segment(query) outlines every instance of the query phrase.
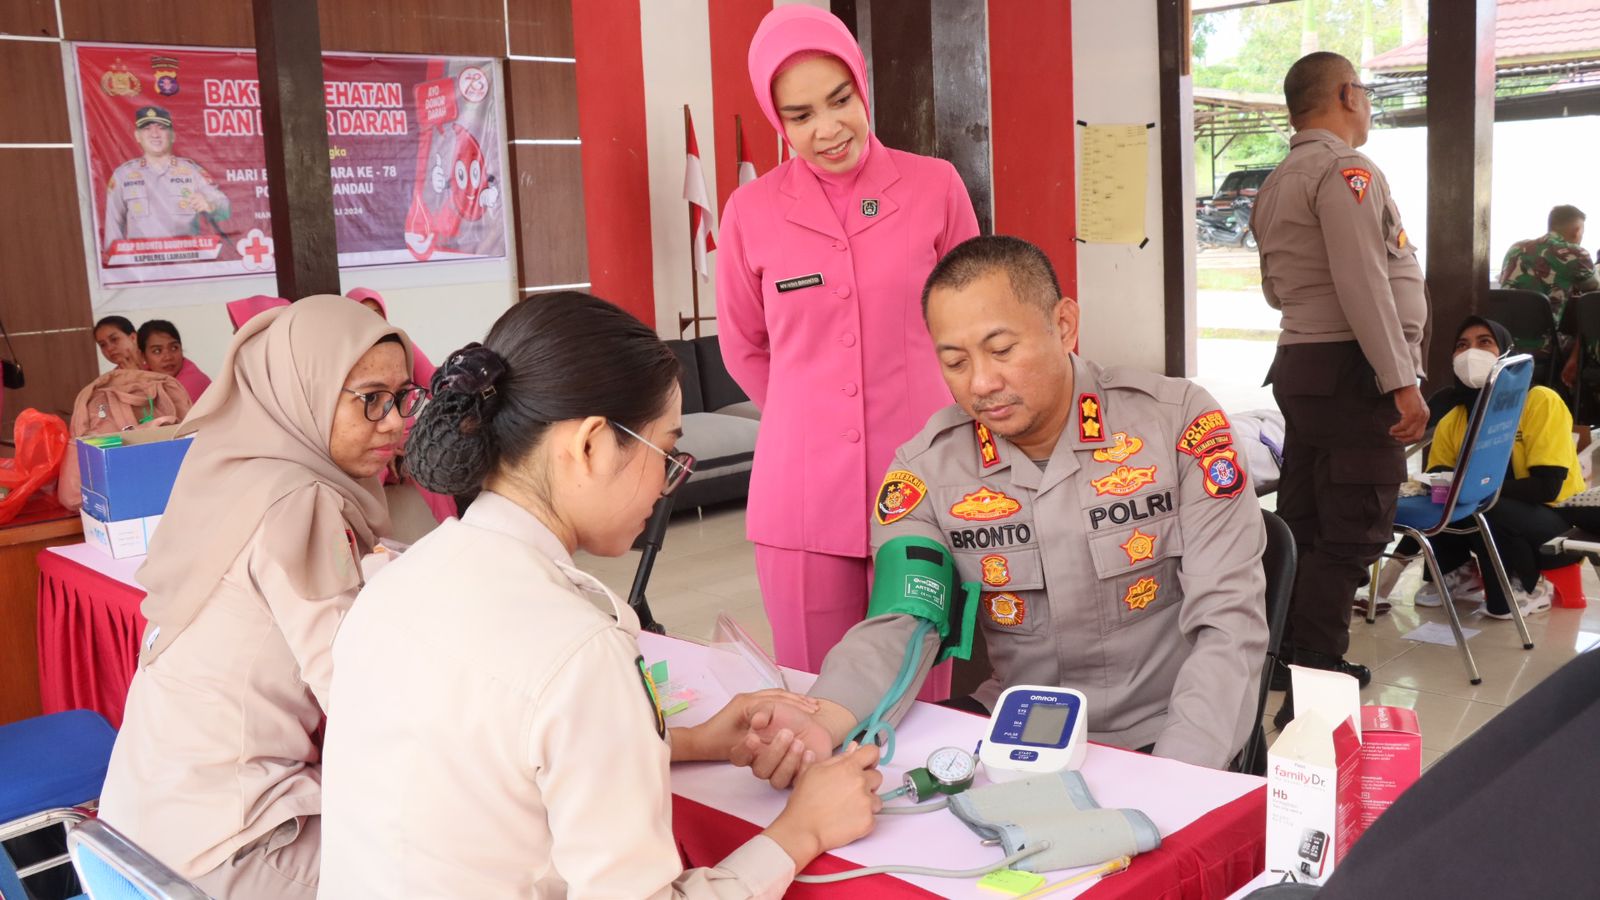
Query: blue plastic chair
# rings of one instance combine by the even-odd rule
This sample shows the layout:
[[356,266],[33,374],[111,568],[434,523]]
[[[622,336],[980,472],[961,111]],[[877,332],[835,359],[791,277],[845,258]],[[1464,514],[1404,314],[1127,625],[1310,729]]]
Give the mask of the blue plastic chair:
[[103,717],[90,710],[73,710],[0,725],[0,808],[0,824],[49,809],[76,806],[98,798],[105,778],[116,733]]
[[[1484,515],[1497,501],[1507,470],[1533,372],[1533,360],[1529,355],[1521,354],[1497,361],[1471,412],[1456,469],[1456,476],[1444,504],[1434,504],[1428,496],[1403,497],[1399,500],[1394,527],[1394,533],[1411,537],[1419,543],[1434,584],[1439,588],[1451,628],[1473,686],[1481,683],[1479,672],[1462,632],[1460,619],[1440,570],[1429,538],[1440,533],[1461,534],[1481,533],[1490,564],[1507,598],[1513,598],[1511,586]],[[1509,604],[1525,650],[1534,646],[1518,605],[1512,600]]]
[[[18,867],[4,847],[0,846],[0,898],[28,900],[29,894],[23,889],[23,880],[32,876],[69,863],[69,855],[65,853]],[[0,825],[0,844],[22,836],[54,826],[66,826],[86,820],[90,816],[85,810],[73,808],[60,808],[40,811],[20,819]]]
[[81,882],[91,900],[210,900],[205,893],[103,821],[92,819],[81,823],[68,832],[68,850]]

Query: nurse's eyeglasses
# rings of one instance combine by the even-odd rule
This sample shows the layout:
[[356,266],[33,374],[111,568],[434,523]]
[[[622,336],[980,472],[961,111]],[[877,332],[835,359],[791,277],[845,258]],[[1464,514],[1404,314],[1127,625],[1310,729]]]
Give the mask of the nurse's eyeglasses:
[[610,423],[623,432],[631,436],[664,457],[666,462],[666,479],[660,493],[662,497],[669,496],[685,483],[692,473],[696,460],[694,456],[686,452],[679,451],[669,452],[661,448],[625,426],[614,421]]
[[428,390],[417,385],[395,392],[380,390],[365,392],[360,392],[345,388],[340,388],[344,392],[352,395],[363,401],[365,418],[373,422],[380,422],[387,417],[391,410],[398,408],[401,418],[409,418],[417,414],[428,396]]

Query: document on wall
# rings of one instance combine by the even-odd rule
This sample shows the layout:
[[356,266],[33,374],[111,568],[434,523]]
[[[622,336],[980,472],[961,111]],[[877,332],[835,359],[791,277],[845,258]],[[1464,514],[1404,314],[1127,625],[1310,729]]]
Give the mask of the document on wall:
[[1078,236],[1083,242],[1098,243],[1141,244],[1146,240],[1145,213],[1148,170],[1148,145],[1150,130],[1145,124],[1131,125],[1088,125],[1083,128],[1079,191]]

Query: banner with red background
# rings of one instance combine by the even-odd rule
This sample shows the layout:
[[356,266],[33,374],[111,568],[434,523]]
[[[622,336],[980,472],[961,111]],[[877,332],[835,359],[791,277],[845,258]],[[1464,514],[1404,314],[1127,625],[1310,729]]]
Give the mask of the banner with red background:
[[[107,286],[270,273],[275,267],[254,52],[80,44],[75,49],[101,285]],[[344,267],[501,257],[507,253],[502,128],[493,59],[324,55],[323,64],[339,264]]]

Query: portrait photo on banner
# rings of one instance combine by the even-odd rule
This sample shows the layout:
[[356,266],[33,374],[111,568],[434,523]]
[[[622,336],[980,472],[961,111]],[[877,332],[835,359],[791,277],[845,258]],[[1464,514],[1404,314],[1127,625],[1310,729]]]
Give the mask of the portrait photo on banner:
[[[74,53],[97,257],[94,264],[102,287],[268,274],[275,266],[256,59],[253,52],[77,43]],[[323,65],[332,195],[341,268],[505,257],[507,250],[505,129],[494,59],[323,54]]]

